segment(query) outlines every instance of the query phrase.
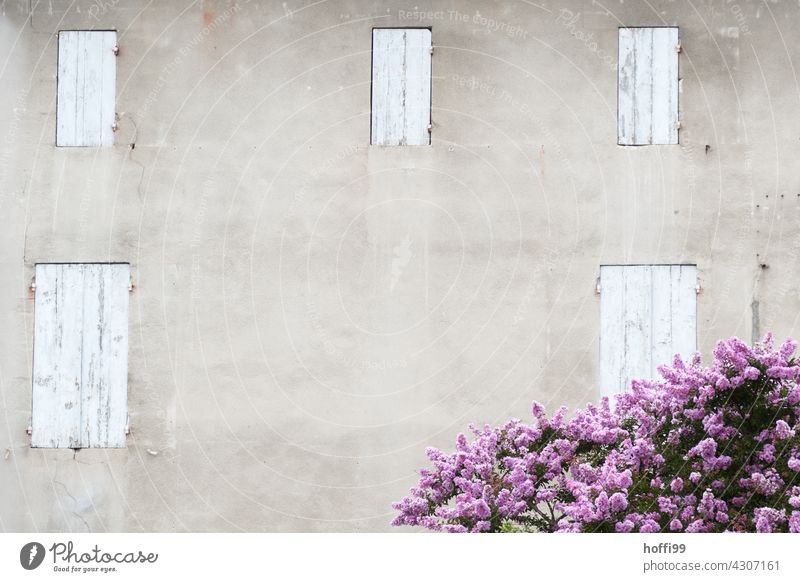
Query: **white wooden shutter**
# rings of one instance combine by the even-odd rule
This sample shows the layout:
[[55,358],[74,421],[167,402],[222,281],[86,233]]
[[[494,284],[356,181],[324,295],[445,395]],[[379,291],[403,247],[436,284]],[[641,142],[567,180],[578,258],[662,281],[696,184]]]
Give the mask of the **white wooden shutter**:
[[113,126],[115,118],[116,57],[113,50],[117,42],[116,31],[60,31],[58,47],[57,115],[56,146],[104,146],[113,145]]
[[688,358],[696,351],[696,292],[697,278],[696,267],[692,265],[637,265],[633,266],[602,266],[600,280],[601,310],[600,363],[600,386],[602,394],[607,395],[627,390],[633,378],[659,379],[657,366],[670,363],[677,352]]
[[618,144],[625,145],[678,144],[678,28],[673,27],[657,28],[619,28],[618,90]]
[[80,448],[81,390],[82,377],[81,364],[83,329],[83,278],[81,270],[68,265],[36,265],[37,290],[35,295],[32,412],[32,447]]
[[32,447],[56,448],[124,447],[127,412],[128,302],[130,269],[128,264],[38,264],[36,268],[32,412]]
[[375,28],[373,32],[372,65],[371,143],[375,145],[430,145],[430,135],[428,127],[430,123],[431,91],[431,29]]

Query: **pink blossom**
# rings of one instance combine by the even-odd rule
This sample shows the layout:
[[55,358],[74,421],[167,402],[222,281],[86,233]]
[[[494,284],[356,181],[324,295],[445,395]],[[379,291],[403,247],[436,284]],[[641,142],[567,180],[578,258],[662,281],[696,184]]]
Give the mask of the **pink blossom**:
[[426,452],[431,466],[421,470],[419,481],[406,497],[392,505],[399,512],[392,523],[448,532],[524,530],[571,532],[587,531],[644,532],[800,531],[800,486],[793,485],[800,470],[800,451],[793,444],[800,415],[800,367],[792,357],[796,344],[789,339],[776,352],[770,335],[752,347],[734,337],[717,343],[711,366],[703,367],[696,353],[686,362],[677,355],[670,366],[659,366],[663,380],[635,380],[629,391],[617,396],[613,408],[608,398],[568,416],[563,406],[548,418],[543,404],[532,404],[533,422],[512,420],[498,427],[469,428],[473,436],[458,435],[453,454],[430,447]]
[[779,440],[784,440],[789,439],[795,436],[795,431],[791,429],[787,423],[783,420],[778,420],[774,430],[775,438]]
[[800,533],[800,511],[793,511],[790,516],[788,524],[790,533]]
[[626,495],[620,492],[616,492],[610,497],[609,502],[610,507],[611,511],[615,512],[619,512],[625,510],[628,506],[628,501]]

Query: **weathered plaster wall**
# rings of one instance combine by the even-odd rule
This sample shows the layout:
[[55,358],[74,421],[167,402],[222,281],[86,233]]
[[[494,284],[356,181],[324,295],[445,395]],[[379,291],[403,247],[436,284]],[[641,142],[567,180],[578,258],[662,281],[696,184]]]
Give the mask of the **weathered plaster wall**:
[[[448,447],[468,423],[527,416],[531,399],[575,407],[597,398],[599,306],[594,284],[602,263],[696,263],[703,291],[698,298],[699,346],[706,355],[722,335],[793,334],[798,326],[800,91],[796,70],[800,49],[791,36],[800,22],[797,2],[706,1],[592,2],[588,0],[383,2],[367,1],[4,1],[0,36],[0,531],[368,531],[389,529],[390,504],[408,489],[429,445]],[[136,289],[131,297],[129,395],[132,432],[125,450],[44,451],[29,448],[33,300],[28,288],[37,261],[130,261]],[[678,25],[681,39],[681,146],[626,148],[616,146],[616,50],[619,25]],[[433,145],[410,149],[369,147],[370,33],[372,26],[433,26]],[[119,33],[116,146],[104,150],[54,148],[57,30],[71,28],[116,28]]]

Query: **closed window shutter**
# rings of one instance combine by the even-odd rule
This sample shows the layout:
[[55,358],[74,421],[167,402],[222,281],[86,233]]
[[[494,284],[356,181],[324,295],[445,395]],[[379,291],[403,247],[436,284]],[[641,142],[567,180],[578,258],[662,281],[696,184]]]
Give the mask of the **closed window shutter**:
[[678,83],[679,79],[678,64],[678,28],[674,27],[657,28],[619,28],[618,92],[618,145],[659,145],[678,144]]
[[130,280],[130,267],[126,264],[39,264],[36,268],[36,296],[35,301],[32,412],[32,447],[56,448],[124,447],[127,417],[128,311],[128,291]]
[[373,29],[372,63],[371,143],[375,145],[393,146],[402,145],[430,145],[431,71],[431,29]]
[[695,353],[697,328],[696,305],[697,272],[695,265],[637,265],[633,266],[602,266],[600,279],[601,307],[600,364],[600,385],[602,394],[609,395],[627,390],[633,378],[660,379],[657,368],[663,364],[670,364],[676,352],[687,358]]
[[113,126],[115,122],[116,58],[114,51],[117,41],[116,31],[60,31],[58,49],[57,114],[56,146],[113,146]]

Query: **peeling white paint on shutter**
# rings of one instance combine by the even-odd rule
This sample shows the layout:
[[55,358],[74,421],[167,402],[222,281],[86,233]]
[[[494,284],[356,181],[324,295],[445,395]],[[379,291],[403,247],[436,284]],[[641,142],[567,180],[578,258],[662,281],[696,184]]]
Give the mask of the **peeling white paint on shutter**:
[[80,435],[84,447],[124,447],[127,404],[128,309],[130,274],[128,265],[89,264],[85,266],[84,273],[82,376],[82,417]]
[[117,42],[116,31],[60,31],[58,46],[57,119],[56,146],[104,146],[113,145],[113,126],[115,118],[116,57],[113,50]]
[[56,448],[124,447],[127,415],[128,294],[130,270],[129,264],[39,264],[36,268],[32,413],[32,447]]
[[34,322],[32,441],[34,447],[80,447],[79,431],[81,411],[81,362],[83,327],[83,280],[82,271],[69,265],[37,265]]
[[371,143],[375,145],[430,145],[430,140],[431,74],[431,29],[421,29],[377,28],[373,30],[372,63]]
[[657,369],[660,364],[669,364],[676,353],[688,358],[696,351],[696,290],[697,278],[696,267],[692,265],[636,265],[632,266],[602,266],[600,279],[601,307],[600,364],[600,386],[602,395],[609,395],[629,389],[631,380],[635,378],[660,378]]
[[656,28],[619,28],[618,93],[618,144],[623,145],[665,145],[678,143],[678,44],[678,27],[660,27]]

